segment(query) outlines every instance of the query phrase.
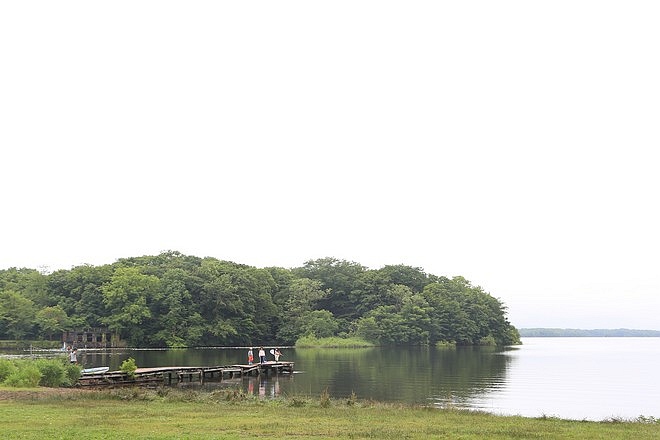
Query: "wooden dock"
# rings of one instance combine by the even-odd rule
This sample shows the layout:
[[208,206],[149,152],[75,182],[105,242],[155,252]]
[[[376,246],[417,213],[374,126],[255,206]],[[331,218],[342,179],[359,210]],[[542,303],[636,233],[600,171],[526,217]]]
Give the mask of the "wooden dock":
[[198,382],[203,384],[206,380],[220,381],[224,379],[248,376],[280,374],[292,374],[294,362],[276,362],[270,361],[262,364],[240,364],[225,366],[197,367],[165,367],[139,368],[131,375],[121,371],[110,371],[100,374],[86,374],[80,377],[77,383],[81,386],[105,386],[120,385],[161,384],[171,384],[183,382]]

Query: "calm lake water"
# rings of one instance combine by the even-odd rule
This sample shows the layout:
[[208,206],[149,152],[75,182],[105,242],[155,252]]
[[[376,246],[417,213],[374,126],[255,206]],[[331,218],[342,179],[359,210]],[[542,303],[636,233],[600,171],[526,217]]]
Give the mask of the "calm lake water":
[[[524,338],[522,346],[500,349],[473,347],[442,349],[430,347],[369,348],[365,349],[283,349],[283,360],[294,361],[296,374],[291,375],[234,379],[204,386],[227,387],[240,387],[246,392],[267,398],[282,395],[300,394],[317,396],[326,388],[332,397],[349,397],[353,392],[361,399],[429,404],[441,407],[449,406],[479,410],[502,414],[517,414],[530,417],[553,416],[569,419],[601,420],[614,417],[629,419],[642,415],[660,418],[660,338]],[[179,350],[126,350],[110,352],[88,352],[79,357],[87,366],[108,366],[116,370],[125,358],[133,357],[139,367],[162,366],[206,366],[245,363],[246,349],[213,349]]]

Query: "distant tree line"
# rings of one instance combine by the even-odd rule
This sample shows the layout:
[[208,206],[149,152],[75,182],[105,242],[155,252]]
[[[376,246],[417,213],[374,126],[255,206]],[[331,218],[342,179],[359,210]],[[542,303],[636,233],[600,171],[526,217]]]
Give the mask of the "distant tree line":
[[519,343],[518,331],[508,321],[503,303],[462,277],[451,278],[426,274],[422,269],[403,265],[389,265],[377,270],[368,269],[358,263],[332,258],[312,260],[297,268],[258,268],[212,258],[202,258],[169,251],[157,255],[121,259],[112,264],[97,266],[85,265],[49,273],[24,268],[0,270],[0,339],[59,338],[63,330],[93,327],[107,327],[131,346],[151,347],[222,346],[263,344],[293,344],[300,337],[359,337],[379,345],[402,344],[432,344],[442,341],[451,341],[461,345],[488,344],[506,345]]
[[619,329],[581,329],[559,328],[524,328],[519,329],[520,337],[660,337],[660,331],[651,330]]

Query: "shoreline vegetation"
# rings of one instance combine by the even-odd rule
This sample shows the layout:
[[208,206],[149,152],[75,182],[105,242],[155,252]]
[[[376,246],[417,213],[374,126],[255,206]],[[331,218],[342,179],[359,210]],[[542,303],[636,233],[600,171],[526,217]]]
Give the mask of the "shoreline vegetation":
[[363,348],[376,346],[375,344],[356,337],[349,337],[345,338],[335,337],[318,338],[313,336],[305,336],[298,339],[295,344],[294,348]]
[[274,267],[261,268],[210,257],[202,258],[169,251],[157,255],[122,258],[111,264],[96,266],[87,265],[51,272],[27,268],[0,269],[0,339],[27,340],[41,339],[101,347],[181,348],[207,346],[289,346],[301,338],[358,338],[376,345],[433,345],[441,341],[461,345],[512,345],[520,342],[517,330],[507,319],[507,306],[500,300],[461,276],[446,277],[427,273],[421,268],[397,264],[371,269],[356,262],[329,257],[306,261],[301,267],[288,268]]
[[[360,348],[377,347],[379,345],[358,337],[326,337],[304,336],[295,341],[293,348]],[[33,350],[36,352],[59,352],[64,353],[60,347],[60,342],[39,340],[29,341],[0,340],[0,350],[6,350],[10,352],[26,352]],[[456,347],[456,341],[439,341],[434,345],[441,348]],[[205,348],[209,347],[159,347],[159,349],[168,350],[166,349]],[[494,340],[486,339],[480,345],[496,345]],[[123,347],[130,349],[136,347]],[[422,345],[431,345],[429,344],[419,344]]]
[[271,439],[322,437],[332,439],[358,438],[405,439],[449,438],[478,439],[540,438],[549,439],[651,439],[660,436],[660,422],[653,417],[640,417],[634,420],[612,419],[601,421],[573,421],[544,416],[536,418],[497,415],[458,409],[384,403],[358,399],[355,394],[345,399],[333,399],[326,391],[317,396],[290,396],[274,399],[262,399],[233,390],[200,391],[165,388],[154,389],[128,388],[101,391],[66,388],[30,388],[19,390],[0,387],[0,423],[3,427],[3,439],[55,438],[156,439],[185,438],[190,439],[267,437]]
[[[360,338],[354,337],[343,338],[335,337],[318,338],[311,336],[305,336],[297,340],[293,348],[366,348],[375,347],[378,345]],[[457,345],[455,341],[438,341],[435,345],[436,348],[456,348]],[[484,339],[480,345],[483,346],[495,346],[496,344],[494,340],[488,339]],[[515,345],[522,345],[521,343]]]
[[582,329],[560,328],[518,328],[520,337],[660,337],[660,331],[654,330],[649,330],[627,329],[623,328],[619,329]]

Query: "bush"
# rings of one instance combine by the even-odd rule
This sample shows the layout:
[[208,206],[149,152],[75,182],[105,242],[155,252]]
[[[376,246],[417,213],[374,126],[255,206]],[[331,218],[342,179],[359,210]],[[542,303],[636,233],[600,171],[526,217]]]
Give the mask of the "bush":
[[129,377],[133,378],[137,369],[137,366],[134,359],[131,357],[122,362],[120,366],[120,371],[126,373]]
[[17,368],[13,362],[7,359],[0,359],[0,383],[4,382],[6,378],[16,371],[18,369]]
[[496,340],[495,339],[492,335],[489,335],[485,337],[480,338],[479,345],[484,346],[496,346],[497,344]]
[[65,378],[64,383],[63,381],[62,386],[74,386],[77,382],[81,375],[82,367],[76,364],[72,364],[67,362],[64,363]]
[[454,341],[440,341],[436,342],[436,348],[446,349],[451,348],[456,348],[456,342]]
[[24,363],[21,367],[7,377],[3,384],[12,387],[38,387],[42,374],[36,365],[28,363]]
[[21,387],[29,387],[38,386],[53,387],[72,386],[76,384],[81,374],[81,369],[78,365],[70,364],[63,358],[56,359],[35,359],[13,360],[0,359],[0,383],[8,386]]
[[41,379],[39,384],[42,386],[51,387],[57,387],[62,386],[66,379],[64,365],[60,359],[38,359],[35,363],[41,374]]

